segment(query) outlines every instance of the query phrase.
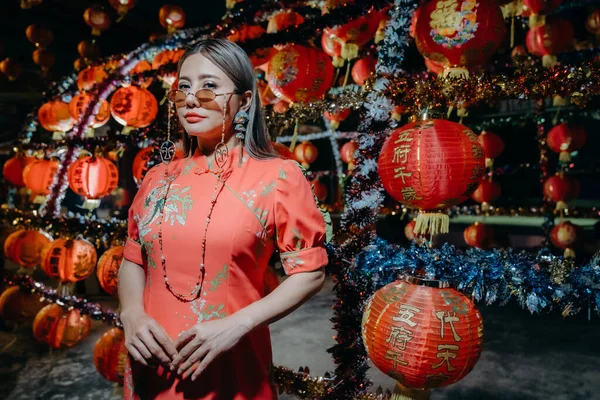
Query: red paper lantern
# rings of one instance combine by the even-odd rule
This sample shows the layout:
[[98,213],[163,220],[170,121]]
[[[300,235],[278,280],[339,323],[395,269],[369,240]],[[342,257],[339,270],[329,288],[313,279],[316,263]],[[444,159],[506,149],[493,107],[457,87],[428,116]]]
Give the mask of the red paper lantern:
[[45,195],[49,194],[49,188],[53,181],[59,166],[58,162],[53,160],[35,160],[26,166],[23,171],[23,180],[27,188],[31,190],[34,195]]
[[56,58],[55,54],[49,50],[41,48],[37,48],[32,54],[32,58],[35,64],[40,66],[43,72],[52,67],[55,64]]
[[77,49],[79,54],[82,58],[90,60],[94,60],[100,57],[100,50],[96,44],[96,43],[90,40],[83,40],[78,44]]
[[347,119],[351,112],[351,109],[347,108],[339,111],[336,113],[331,113],[327,111],[324,112],[324,116],[329,122],[330,120],[330,127],[333,131],[339,128],[339,123]]
[[134,7],[137,0],[109,0],[110,5],[117,11],[121,20],[126,14],[126,13]]
[[[79,121],[81,115],[85,113],[93,99],[91,95],[86,92],[82,92],[74,97],[69,104],[69,110],[70,114],[75,121]],[[97,112],[92,123],[92,128],[98,128],[106,124],[110,118],[110,108],[109,104],[105,99],[99,104]]]
[[551,241],[555,247],[566,250],[571,249],[569,252],[565,252],[565,256],[568,257],[574,255],[572,248],[577,246],[583,238],[583,228],[568,221],[564,221],[554,226],[550,233],[550,237]]
[[7,321],[12,321],[18,323],[23,322],[33,317],[44,307],[44,303],[40,299],[41,296],[28,290],[23,290],[18,286],[10,286],[0,295],[0,317]]
[[10,58],[5,58],[0,64],[0,71],[5,74],[10,81],[15,81],[22,72],[22,68],[21,64],[17,62]]
[[600,34],[600,9],[595,9],[597,10],[592,11],[586,20],[585,26],[587,31],[593,34],[598,35]]
[[466,376],[478,361],[483,345],[483,326],[482,317],[471,301],[464,295],[452,288],[438,288],[444,286],[438,281],[438,287],[429,287],[437,282],[408,278],[419,284],[397,281],[387,285],[375,292],[366,305],[362,320],[362,339],[370,359],[380,370],[410,388],[427,389],[447,386],[456,382]]
[[305,19],[302,15],[296,12],[292,11],[280,11],[269,18],[267,29],[267,33],[275,33],[286,29],[290,27],[296,27],[304,23]]
[[483,179],[476,190],[473,193],[471,197],[475,201],[479,203],[490,203],[494,201],[500,197],[501,193],[501,186],[495,181],[487,179]]
[[573,48],[574,34],[573,26],[570,21],[558,18],[548,18],[545,25],[535,26],[531,27],[526,36],[526,45],[529,53],[542,57],[544,66],[553,66],[556,62],[556,55],[569,51]]
[[34,336],[38,341],[47,343],[50,347],[58,349],[72,347],[88,336],[91,326],[91,321],[88,315],[82,315],[78,309],[74,309],[67,311],[57,304],[49,304],[40,310],[36,316],[33,323],[33,332]]
[[94,86],[99,84],[109,77],[106,72],[100,67],[87,67],[78,74],[77,84],[79,91],[91,90]]
[[41,266],[43,271],[51,278],[57,278],[62,282],[76,282],[85,279],[92,274],[97,261],[97,256],[96,251],[90,243],[84,240],[76,240],[59,238],[43,248],[41,259]]
[[502,44],[505,31],[504,21],[500,8],[495,0],[433,0],[422,5],[416,24],[416,42],[418,49],[423,56],[429,59],[440,63],[447,68],[457,67],[464,74],[471,67],[485,64]]
[[65,132],[71,130],[73,127],[75,122],[71,116],[69,109],[69,105],[59,100],[53,100],[41,106],[38,111],[38,119],[43,128],[52,132]]
[[328,55],[333,58],[333,67],[340,67],[344,65],[344,60],[341,56],[341,52],[342,46],[341,42],[333,35],[329,34],[324,31],[321,38],[321,45],[324,52]]
[[232,29],[230,35],[226,38],[233,42],[244,42],[248,40],[260,38],[258,37],[262,36],[266,32],[264,28],[259,25],[243,25],[238,28]]
[[109,381],[118,383],[122,385],[124,380],[124,372],[128,353],[125,347],[125,339],[123,330],[120,328],[112,328],[103,334],[97,342],[94,348],[94,363],[97,370],[103,377]]
[[486,131],[482,131],[479,137],[479,141],[482,147],[484,154],[485,158],[490,159],[494,159],[500,156],[503,151],[505,147],[503,140],[500,136],[492,132]]
[[[129,73],[128,75],[133,75],[140,74],[144,72],[150,71],[152,70],[152,66],[149,62],[145,60],[140,60],[136,65]],[[153,81],[153,77],[148,77],[138,83],[139,87],[146,89],[151,85]]]
[[254,68],[259,68],[266,72],[268,69],[268,62],[273,58],[276,53],[277,55],[277,49],[271,47],[266,48],[261,48],[254,51],[253,53],[249,54],[249,58]]
[[[551,201],[558,203],[563,203],[575,199],[579,195],[580,187],[579,182],[575,179],[565,175],[557,174],[554,176],[550,177],[544,182],[543,189],[544,196]],[[562,205],[558,207],[563,209]]]
[[99,259],[96,272],[101,287],[109,294],[116,297],[118,293],[118,273],[123,257],[124,246],[114,246],[105,251]]
[[7,160],[3,167],[3,174],[6,179],[12,184],[18,187],[22,187],[26,185],[23,179],[23,173],[26,166],[37,159],[34,157],[18,155]]
[[110,101],[110,108],[113,118],[122,125],[137,128],[143,128],[149,126],[154,120],[158,112],[158,104],[156,99],[152,93],[145,89],[132,86],[119,88],[113,95]]
[[280,98],[288,102],[308,102],[322,98],[331,86],[333,79],[334,71],[332,63],[325,53],[316,49],[293,44],[287,45],[274,56],[269,63],[267,78],[272,91]]
[[478,222],[476,222],[464,229],[464,239],[467,245],[473,247],[485,249],[490,247],[493,241],[494,232],[492,227],[486,224]]
[[377,60],[372,57],[363,57],[356,61],[353,66],[351,73],[353,79],[356,84],[360,86],[364,86],[365,81],[369,76],[375,72]]
[[[164,50],[155,56],[152,62],[152,70],[159,70],[162,66],[172,64],[177,64],[185,52],[184,48],[179,50]],[[176,79],[176,73],[174,72],[172,73],[167,73],[160,77],[166,84],[172,86]]]
[[343,161],[348,164],[348,170],[350,171],[354,169],[356,165],[355,162],[356,161],[355,154],[359,147],[359,145],[355,140],[350,140],[343,145],[340,150],[340,155]]
[[138,152],[134,158],[132,167],[133,171],[133,177],[136,184],[140,186],[145,175],[150,168],[148,163],[150,160],[154,151],[154,147],[146,147]]
[[314,195],[315,195],[319,202],[323,202],[327,199],[328,193],[327,186],[321,182],[318,178],[315,179],[311,181],[311,182]]
[[294,153],[295,152],[290,151],[289,147],[281,143],[273,142],[273,147],[281,157],[281,158],[286,159],[297,161],[298,161]]
[[305,141],[296,146],[294,150],[294,153],[298,162],[302,164],[304,168],[309,168],[312,163],[317,159],[318,155],[318,151],[316,147],[311,142]]
[[93,6],[86,9],[83,16],[86,24],[92,28],[92,35],[96,36],[100,36],[101,32],[107,30],[111,25],[111,18],[109,13],[100,6]]
[[[386,141],[382,149],[378,163],[379,174],[385,190],[395,199],[406,206],[423,210],[440,210],[456,205],[469,198],[480,182],[485,171],[483,152],[476,135],[465,126],[449,121],[435,119],[416,121],[394,131]],[[425,233],[419,228],[423,222],[427,227],[429,220],[433,225],[430,231],[433,235],[438,231],[447,232],[448,216],[439,213],[429,214],[418,213],[416,233]]]
[[34,268],[40,264],[42,251],[45,246],[52,242],[52,237],[44,232],[33,230],[29,230],[21,229],[10,234],[6,239],[4,245],[4,253],[7,258],[13,262],[20,265],[25,268]]
[[182,7],[175,5],[169,4],[161,7],[159,11],[159,21],[161,25],[170,33],[175,31],[184,27],[186,20],[186,15]]
[[96,157],[84,156],[75,161],[69,168],[68,175],[69,186],[75,193],[88,199],[99,199],[109,194],[117,187],[118,181],[118,170],[114,163],[103,157]]
[[50,45],[54,39],[52,31],[44,27],[37,24],[30,24],[26,29],[26,36],[29,41],[37,47],[41,47],[44,48]]
[[570,153],[571,153],[583,147],[587,139],[587,134],[584,128],[567,122],[564,122],[551,129],[547,137],[547,143],[550,149],[555,152],[560,153],[560,160],[566,162],[570,161]]

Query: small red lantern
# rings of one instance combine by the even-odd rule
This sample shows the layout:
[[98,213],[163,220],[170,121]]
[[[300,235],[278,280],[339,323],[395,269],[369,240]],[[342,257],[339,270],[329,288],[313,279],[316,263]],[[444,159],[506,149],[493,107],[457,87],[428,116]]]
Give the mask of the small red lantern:
[[78,44],[77,49],[79,54],[82,58],[90,60],[94,60],[100,57],[100,50],[94,41],[88,40],[83,40]]
[[69,105],[59,100],[53,100],[41,106],[38,111],[38,119],[43,128],[51,132],[65,132],[71,130],[75,122],[69,111]]
[[38,341],[48,343],[52,348],[59,349],[72,347],[88,336],[91,328],[91,321],[88,315],[82,315],[78,309],[74,309],[67,311],[57,304],[49,304],[40,310],[36,316],[33,323],[33,332],[34,336]]
[[124,372],[128,353],[125,347],[125,339],[123,330],[120,328],[112,328],[103,334],[97,342],[94,348],[94,363],[97,370],[103,377],[109,381],[118,383],[122,385],[124,380]]
[[579,182],[575,179],[561,174],[557,174],[549,178],[544,182],[543,189],[544,196],[549,200],[557,203],[557,209],[561,210],[567,208],[565,203],[576,198],[579,194],[580,188]]
[[318,151],[316,147],[310,142],[306,141],[301,143],[295,147],[294,152],[297,160],[301,163],[303,167],[308,169],[313,162],[317,159],[318,155]]
[[544,25],[544,18],[540,18],[539,15],[547,15],[552,11],[559,7],[563,0],[522,0],[522,4],[523,10],[524,15],[529,15],[530,19],[529,23],[530,27],[536,25]]
[[473,247],[485,249],[490,247],[493,241],[494,232],[492,227],[486,224],[478,222],[476,222],[464,229],[464,239],[467,245]]
[[600,10],[598,9],[597,9],[591,12],[591,13],[586,20],[585,26],[587,31],[595,35],[600,35]]
[[8,77],[9,81],[15,81],[22,72],[22,68],[21,64],[17,62],[10,58],[5,58],[0,64],[0,71]]
[[10,234],[6,239],[4,245],[4,253],[7,258],[13,262],[20,265],[24,268],[34,268],[40,264],[42,249],[53,240],[51,236],[43,232],[35,230],[29,230],[21,229]]
[[273,147],[281,157],[281,158],[286,159],[297,161],[298,161],[294,153],[288,147],[281,143],[273,142]]
[[33,317],[44,307],[44,303],[40,299],[40,295],[33,293],[28,290],[23,290],[18,286],[10,286],[5,291],[0,294],[0,317],[7,321],[12,321],[18,323],[23,322]]
[[[69,104],[69,110],[70,114],[74,120],[79,121],[80,117],[86,111],[93,99],[91,95],[85,92],[82,92],[74,97]],[[106,100],[102,100],[98,106],[98,110],[92,123],[92,128],[98,128],[106,124],[110,118],[110,108],[109,104]]]
[[[476,135],[468,127],[449,121],[436,119],[416,121],[394,131],[383,145],[378,164],[379,174],[385,190],[395,199],[404,205],[424,211],[436,211],[456,205],[469,198],[480,182],[485,171],[483,152]],[[441,213],[427,213],[419,212],[415,233],[424,233],[428,231],[432,234],[448,232],[449,217]]]
[[49,194],[49,188],[53,181],[59,166],[58,162],[53,160],[35,160],[26,166],[23,171],[23,180],[27,188],[31,190],[33,194],[46,196],[45,195]]
[[77,80],[77,84],[79,91],[91,90],[94,86],[99,84],[109,77],[106,72],[100,67],[89,67],[79,72]]
[[548,67],[552,66],[556,64],[556,55],[569,51],[573,48],[574,34],[574,30],[570,21],[558,18],[547,19],[545,25],[540,25],[531,27],[526,36],[526,45],[529,53],[542,57],[543,66]]
[[94,157],[84,156],[75,161],[69,168],[68,173],[68,179],[70,188],[77,194],[91,200],[96,200],[108,195],[117,187],[118,181],[118,170],[114,163],[103,157]]
[[267,78],[272,91],[280,98],[289,102],[308,102],[322,98],[331,86],[334,74],[334,70],[331,61],[324,52],[316,49],[293,44],[287,45],[274,56],[269,63]]
[[493,159],[499,157],[504,150],[505,146],[503,141],[501,137],[493,132],[487,131],[482,131],[479,137],[479,141],[482,147],[486,160],[486,164],[490,169],[493,165]]
[[331,130],[337,130],[339,127],[340,122],[341,122],[347,119],[351,112],[351,109],[347,108],[348,109],[343,109],[339,111],[336,113],[331,113],[327,111],[324,112],[324,116],[329,122],[330,120],[330,126]]
[[423,56],[433,61],[439,62],[446,68],[451,68],[464,75],[468,74],[468,69],[474,66],[483,65],[496,51],[502,43],[505,32],[505,26],[501,10],[495,0],[457,0],[448,2],[443,0],[433,0],[422,5],[416,24],[416,42],[418,49]]
[[317,177],[316,179],[315,179],[311,181],[313,192],[317,199],[321,203],[325,201],[328,195],[328,193],[327,186],[321,182]]
[[57,278],[62,282],[76,282],[85,279],[92,274],[97,261],[97,256],[95,248],[88,242],[84,240],[76,240],[59,238],[43,248],[41,258],[41,269],[51,278]]
[[132,167],[133,173],[133,177],[136,185],[140,186],[145,175],[149,169],[149,162],[154,151],[154,147],[147,147],[142,149],[138,152],[134,158]]
[[571,258],[575,256],[573,249],[575,247],[583,240],[583,228],[568,221],[564,221],[554,226],[550,233],[550,237],[551,241],[555,247],[565,250],[564,254],[565,258]]
[[355,140],[350,140],[343,145],[340,150],[340,155],[343,161],[348,164],[348,170],[350,171],[354,169],[356,165],[355,162],[356,161],[355,154],[359,147],[359,145]]
[[137,0],[109,0],[110,5],[116,10],[120,17],[117,21],[118,23],[126,14],[126,13],[134,7]]
[[355,62],[352,68],[351,74],[353,79],[356,84],[360,86],[364,86],[365,80],[375,72],[377,61],[374,57],[363,57]]
[[84,20],[87,25],[92,28],[92,35],[96,36],[100,36],[101,32],[107,30],[111,25],[111,18],[109,13],[100,6],[93,6],[86,9],[83,14]]
[[[129,73],[129,75],[134,75],[143,73],[152,70],[152,66],[149,62],[145,60],[140,60],[136,65]],[[146,78],[137,85],[140,87],[146,89],[151,85],[153,81],[153,77],[150,77]]]
[[180,6],[168,4],[161,7],[159,11],[159,21],[163,28],[167,29],[168,33],[172,33],[179,29],[183,28],[185,24],[186,20],[186,15],[184,11]]
[[32,54],[32,58],[35,64],[41,67],[42,72],[46,72],[49,69],[55,64],[56,60],[56,56],[52,51],[41,48],[37,48]]
[[123,258],[124,246],[114,246],[105,251],[99,259],[96,271],[98,280],[102,288],[109,294],[116,297],[118,293],[118,272]]
[[54,38],[52,31],[48,29],[37,24],[30,24],[26,29],[26,35],[27,39],[37,47],[45,48],[51,44]]
[[296,27],[304,23],[305,19],[302,15],[296,12],[292,11],[281,11],[269,18],[269,20],[266,32],[269,33],[275,33],[286,29],[290,27]]
[[[414,278],[408,278],[413,284],[401,281],[391,283],[378,290],[368,301],[363,314],[362,323],[362,339],[370,359],[380,370],[401,383],[405,387],[421,389],[431,389],[450,385],[465,377],[473,368],[480,356],[483,344],[483,326],[482,317],[471,301],[464,295],[452,288],[445,288],[442,282],[430,281]],[[439,286],[433,287],[436,282]]]
[[571,153],[578,150],[583,147],[587,139],[587,134],[584,128],[567,122],[564,122],[551,129],[547,137],[547,144],[551,150],[560,154],[559,157],[561,161],[566,162],[571,160],[570,152]]
[[489,204],[499,198],[501,194],[501,186],[495,181],[488,179],[483,179],[476,190],[472,193],[472,199],[477,202],[482,204],[482,210],[487,203],[487,209],[489,209]]
[[231,34],[227,37],[229,41],[236,42],[244,42],[248,40],[260,38],[258,37],[262,36],[266,32],[264,28],[259,25],[243,25],[236,29],[231,31]]
[[158,111],[158,102],[152,93],[145,89],[132,86],[119,88],[113,95],[110,101],[110,108],[113,118],[122,125],[135,128],[143,128],[148,126],[153,122],[157,115]]
[[3,167],[3,174],[6,179],[12,184],[18,187],[24,187],[25,183],[23,179],[23,173],[26,166],[37,159],[34,157],[18,155],[7,160]]

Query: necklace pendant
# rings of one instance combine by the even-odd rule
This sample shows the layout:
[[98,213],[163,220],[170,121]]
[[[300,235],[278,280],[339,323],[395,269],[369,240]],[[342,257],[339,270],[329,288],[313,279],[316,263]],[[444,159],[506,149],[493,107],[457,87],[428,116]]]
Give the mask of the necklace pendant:
[[214,160],[217,166],[221,169],[225,166],[225,164],[229,158],[228,149],[224,142],[220,142],[215,148],[214,156]]

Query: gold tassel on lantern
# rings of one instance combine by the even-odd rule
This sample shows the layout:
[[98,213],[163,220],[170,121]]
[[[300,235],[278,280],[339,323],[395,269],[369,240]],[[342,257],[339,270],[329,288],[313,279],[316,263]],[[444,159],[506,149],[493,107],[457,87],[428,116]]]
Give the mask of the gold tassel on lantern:
[[396,383],[395,387],[390,400],[428,400],[430,397],[430,390],[423,390],[408,388],[404,386],[397,382]]
[[416,220],[416,224],[414,230],[415,235],[424,235],[428,233],[433,236],[442,233],[449,233],[449,217],[447,214],[439,213],[428,213],[420,211],[418,215]]
[[565,259],[570,258],[575,258],[576,256],[576,255],[575,251],[571,248],[566,248],[563,255]]

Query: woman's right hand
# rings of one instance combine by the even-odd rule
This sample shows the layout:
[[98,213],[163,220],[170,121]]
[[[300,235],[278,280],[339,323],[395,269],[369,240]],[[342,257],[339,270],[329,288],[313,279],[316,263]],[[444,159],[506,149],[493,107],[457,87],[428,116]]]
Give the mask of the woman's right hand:
[[153,318],[140,309],[135,311],[123,311],[120,316],[121,321],[123,325],[125,336],[125,346],[131,356],[138,362],[147,366],[154,356],[166,364],[171,362],[177,351],[171,339],[161,325]]

